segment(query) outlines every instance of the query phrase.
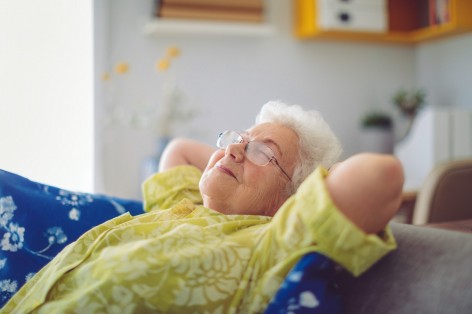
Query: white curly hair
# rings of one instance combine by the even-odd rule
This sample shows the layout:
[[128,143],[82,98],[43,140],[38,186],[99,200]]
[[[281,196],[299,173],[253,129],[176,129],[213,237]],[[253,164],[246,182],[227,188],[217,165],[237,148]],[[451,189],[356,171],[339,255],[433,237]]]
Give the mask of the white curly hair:
[[318,112],[314,110],[306,110],[298,105],[288,105],[279,101],[270,101],[263,105],[259,113],[256,118],[256,124],[267,123],[276,123],[281,124],[291,129],[298,135],[299,141],[299,145],[298,156],[296,156],[296,165],[292,177],[292,183],[287,192],[290,194],[294,193],[307,176],[318,166],[322,166],[328,169],[337,161],[343,151],[340,142],[329,126]]

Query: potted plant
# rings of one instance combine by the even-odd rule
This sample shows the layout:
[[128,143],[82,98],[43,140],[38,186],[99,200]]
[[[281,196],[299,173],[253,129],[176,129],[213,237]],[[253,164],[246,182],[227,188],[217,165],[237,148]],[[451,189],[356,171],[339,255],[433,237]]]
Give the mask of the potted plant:
[[393,123],[392,119],[390,115],[386,113],[376,111],[372,111],[363,116],[362,121],[361,119],[361,124],[363,128],[378,128],[385,129],[389,130],[392,129]]
[[395,93],[393,97],[393,103],[405,117],[415,117],[418,112],[423,106],[425,102],[426,94],[422,89],[408,91],[404,89],[401,89]]
[[393,133],[393,121],[390,115],[386,113],[378,111],[371,111],[364,115],[361,120],[361,136],[362,134],[361,142],[363,151],[367,151],[381,153],[393,153],[394,138]]
[[426,97],[426,93],[421,89],[414,89],[409,91],[405,89],[400,89],[393,95],[392,99],[392,103],[406,120],[406,127],[402,128],[403,132],[398,136],[397,142],[399,142],[405,138],[409,133],[412,127],[414,121],[418,113],[425,103]]

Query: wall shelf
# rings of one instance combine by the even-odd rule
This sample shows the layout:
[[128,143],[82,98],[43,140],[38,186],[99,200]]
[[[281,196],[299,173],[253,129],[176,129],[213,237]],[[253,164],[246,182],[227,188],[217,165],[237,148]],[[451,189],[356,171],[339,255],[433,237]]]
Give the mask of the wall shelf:
[[234,36],[257,37],[270,36],[276,34],[276,30],[275,26],[269,23],[256,23],[234,22],[207,21],[199,20],[169,19],[160,19],[156,18],[145,25],[144,33],[148,35],[156,36],[169,34],[174,35],[223,35]]
[[389,25],[387,32],[366,32],[335,30],[328,30],[324,29],[319,26],[317,1],[321,0],[295,0],[295,36],[301,39],[324,39],[347,40],[394,43],[413,44],[435,39],[443,38],[472,31],[472,1],[468,0],[450,0],[449,6],[450,14],[450,21],[443,24],[437,25],[422,26],[420,20],[422,14],[425,14],[425,1],[421,0],[387,0]]

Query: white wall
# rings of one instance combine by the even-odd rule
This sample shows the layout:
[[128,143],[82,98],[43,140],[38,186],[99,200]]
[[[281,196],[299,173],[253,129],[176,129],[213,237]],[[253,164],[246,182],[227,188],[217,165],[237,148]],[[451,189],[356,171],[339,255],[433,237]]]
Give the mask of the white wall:
[[21,0],[13,1],[1,0],[0,6],[0,168],[6,170],[18,173],[31,179],[70,189],[92,192],[94,171],[93,132],[92,33],[92,1],[55,0],[27,1]]
[[[150,37],[143,34],[143,28],[152,15],[152,1],[139,1],[115,0],[110,3],[110,33],[108,67],[124,59],[132,65],[125,90],[121,89],[115,94],[115,101],[137,106],[141,102],[159,102],[159,93],[162,80],[153,70],[155,61],[163,55],[166,47],[174,43],[182,49],[182,55],[176,62],[176,75],[191,104],[198,107],[201,113],[191,127],[183,130],[181,134],[213,143],[219,131],[229,128],[245,128],[253,123],[255,115],[262,104],[271,99],[280,99],[289,103],[295,103],[321,111],[343,142],[345,149],[344,157],[359,151],[360,139],[358,124],[362,114],[373,107],[391,110],[390,97],[399,86],[413,86],[415,77],[415,49],[406,46],[342,42],[316,41],[300,41],[292,36],[291,1],[277,1],[276,16],[277,35],[270,37],[219,37],[191,35],[179,36],[165,35]],[[153,152],[153,137],[146,133],[119,126],[106,127],[99,121],[102,132],[102,152],[99,157],[103,166],[98,173],[102,178],[104,192],[125,196],[140,197],[140,182],[139,169],[142,159]]]
[[427,89],[429,104],[435,106],[452,106],[472,108],[472,34],[466,34],[444,40],[431,42],[420,45],[415,51],[416,65],[416,82]]

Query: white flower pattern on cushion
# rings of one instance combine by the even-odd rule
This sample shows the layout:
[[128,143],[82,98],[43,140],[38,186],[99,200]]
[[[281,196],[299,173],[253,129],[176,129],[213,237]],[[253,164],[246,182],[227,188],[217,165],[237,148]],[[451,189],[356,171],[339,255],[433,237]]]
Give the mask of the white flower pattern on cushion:
[[[55,199],[65,206],[73,206],[69,212],[69,219],[71,220],[78,221],[81,216],[81,211],[79,210],[80,206],[86,205],[94,201],[92,195],[85,193],[73,192],[61,189],[59,189]],[[50,195],[49,186],[44,186],[42,190]]]
[[16,223],[10,223],[6,229],[9,231],[4,234],[1,243],[2,250],[15,252],[22,248],[23,246],[25,228],[21,227]]
[[6,227],[7,225],[13,217],[14,215],[13,213],[17,208],[11,196],[6,196],[8,197],[1,197],[0,200],[0,226],[2,227]]
[[69,219],[77,221],[80,219],[80,215],[81,213],[78,209],[74,208],[69,211]]
[[17,289],[18,284],[17,281],[13,281],[9,279],[4,280],[0,281],[0,291],[12,293],[16,292],[18,288]]
[[28,273],[25,277],[25,282],[26,282],[33,278],[33,276],[37,273],[33,272]]
[[[43,255],[47,251],[55,244],[62,244],[67,241],[67,237],[61,228],[56,226],[47,229],[44,235],[48,240],[48,245],[40,250],[35,251],[24,246],[26,229],[17,223],[12,221],[14,218],[14,211],[18,209],[12,196],[0,197],[0,226],[4,231],[4,233],[0,243],[1,250],[11,252],[17,252],[22,249],[37,256],[50,260],[52,256]],[[2,269],[8,260],[2,259]],[[0,291],[7,291],[1,289]]]
[[[4,232],[0,242],[0,248],[2,251],[15,253],[21,250],[24,250],[39,257],[49,260],[54,256],[43,255],[55,244],[62,244],[67,241],[67,237],[61,228],[56,226],[54,227],[48,228],[44,234],[48,241],[48,245],[42,249],[37,251],[32,250],[25,246],[25,236],[26,230],[24,227],[13,221],[15,216],[14,212],[18,209],[12,196],[8,195],[0,198],[0,227]],[[6,279],[0,280],[0,293],[2,300],[10,295],[14,294],[19,288],[18,280]],[[0,259],[0,269],[4,268],[8,262],[7,258]],[[30,272],[25,278],[25,282],[32,278],[36,272]]]
[[316,296],[313,292],[309,291],[305,291],[301,293],[300,294],[299,299],[299,303],[301,307],[314,308],[316,308],[319,304],[319,302]]
[[91,195],[84,193],[72,192],[64,190],[61,189],[56,197],[56,199],[62,203],[64,205],[75,206],[73,207],[84,205],[93,202],[93,198]]
[[62,228],[58,227],[51,227],[53,228],[48,228],[46,232],[46,235],[48,239],[49,244],[53,244],[56,243],[61,244],[66,242],[67,241],[67,237],[63,231]]

